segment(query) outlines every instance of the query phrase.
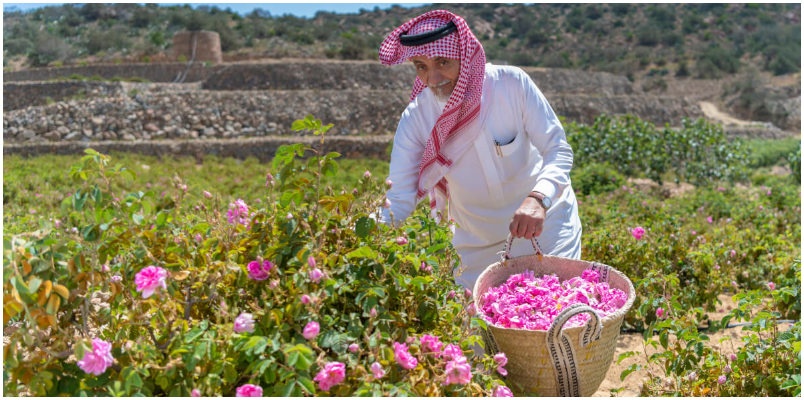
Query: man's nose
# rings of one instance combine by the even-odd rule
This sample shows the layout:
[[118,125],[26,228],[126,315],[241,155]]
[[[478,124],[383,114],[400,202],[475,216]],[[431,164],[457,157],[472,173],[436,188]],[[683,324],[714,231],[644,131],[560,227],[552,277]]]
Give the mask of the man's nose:
[[442,82],[443,78],[441,74],[436,71],[432,71],[434,72],[431,72],[428,78],[429,82],[427,83],[431,86],[435,86]]

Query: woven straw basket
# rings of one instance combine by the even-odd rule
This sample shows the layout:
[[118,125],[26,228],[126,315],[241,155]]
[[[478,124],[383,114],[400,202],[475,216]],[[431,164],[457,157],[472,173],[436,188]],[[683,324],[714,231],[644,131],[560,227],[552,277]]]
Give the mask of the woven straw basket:
[[[584,270],[592,268],[600,274],[600,282],[608,282],[610,286],[628,294],[627,303],[613,314],[601,319],[596,310],[584,304],[574,304],[561,312],[547,331],[539,331],[493,326],[481,311],[477,314],[486,321],[488,329],[481,331],[485,341],[487,354],[505,353],[509,363],[504,367],[508,371],[507,382],[521,384],[525,392],[534,392],[540,396],[591,396],[596,392],[613,361],[613,356],[623,320],[635,301],[635,290],[631,281],[622,273],[607,265],[585,261],[542,255],[535,240],[531,240],[537,254],[511,258],[508,254],[512,238],[509,234],[501,261],[491,265],[481,274],[475,284],[473,293],[476,309],[482,310],[481,297],[489,288],[501,285],[512,275],[532,269],[537,277],[554,273],[562,281],[581,275]],[[592,316],[584,326],[562,330],[563,325],[573,316],[585,312]],[[510,385],[513,390],[517,390],[516,385]]]

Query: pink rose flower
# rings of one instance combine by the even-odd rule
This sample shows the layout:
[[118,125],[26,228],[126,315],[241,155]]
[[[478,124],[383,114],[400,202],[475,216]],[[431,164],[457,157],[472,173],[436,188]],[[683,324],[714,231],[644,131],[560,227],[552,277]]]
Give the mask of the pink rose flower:
[[664,309],[660,307],[656,310],[656,314],[657,318],[662,318],[664,313]]
[[201,397],[201,393],[199,389],[193,389],[191,392],[191,397]]
[[476,313],[476,308],[474,302],[467,307],[467,312],[469,316],[474,316]]
[[390,200],[386,198],[384,201],[383,206],[384,208],[389,209],[391,206],[391,202]]
[[236,397],[262,397],[263,393],[263,389],[259,386],[251,384],[246,384],[241,386],[236,389]]
[[446,380],[445,385],[454,384],[466,384],[470,382],[472,377],[471,366],[467,363],[465,358],[458,360],[453,360],[448,362],[445,368],[446,376]]
[[319,383],[320,389],[327,392],[330,388],[343,382],[345,378],[345,364],[338,362],[328,362],[322,370],[321,369],[313,380]]
[[203,241],[203,237],[199,234],[197,233],[194,238],[196,242],[201,242]]
[[357,343],[353,343],[349,345],[348,349],[351,353],[355,353],[359,352],[359,345],[355,344]]
[[388,179],[385,182],[389,190],[390,189],[391,189],[393,185],[393,184],[392,180]]
[[774,282],[768,282],[768,286],[770,289],[771,290],[775,290],[775,286],[776,286]]
[[714,267],[715,270],[719,270],[721,268],[720,266],[716,264]]
[[395,354],[395,359],[403,368],[408,369],[414,369],[418,364],[418,360],[410,354],[408,350],[407,345],[402,343],[394,342],[393,346]]
[[160,287],[166,290],[166,279],[169,273],[163,268],[151,265],[144,268],[135,275],[136,291],[141,292],[144,298],[149,298],[154,292],[154,291]]
[[310,321],[306,326],[303,331],[303,337],[308,340],[312,340],[313,339],[318,335],[320,331],[320,327],[318,323],[314,321]]
[[308,266],[311,268],[315,268],[316,266],[316,261],[314,257],[313,256],[309,256],[307,262],[308,260]]
[[102,272],[110,272],[110,266],[109,268],[108,264],[103,264],[101,268]]
[[375,362],[371,364],[370,368],[372,372],[372,373],[376,379],[380,379],[383,377],[385,373],[380,363],[379,362]]
[[242,199],[239,199],[235,202],[229,204],[229,209],[227,213],[227,219],[230,224],[241,224],[246,226],[250,225],[248,206]]
[[687,378],[689,381],[693,381],[697,380],[697,373],[693,371],[687,377]]
[[448,361],[460,359],[465,357],[461,349],[458,345],[452,344],[448,344],[444,349],[441,354],[444,359]]
[[712,222],[713,224],[713,217],[709,216],[707,219],[707,222],[711,224]]
[[506,355],[503,353],[498,353],[493,358],[496,364],[498,365],[497,370],[502,376],[507,376],[507,371],[503,368],[507,363],[508,361]]
[[439,337],[425,334],[420,339],[422,349],[426,352],[435,353],[440,353],[443,343],[439,341]]
[[512,392],[508,387],[504,386],[497,386],[494,390],[492,394],[492,397],[514,397],[514,396]]
[[312,282],[317,283],[320,281],[323,276],[323,275],[322,271],[316,268],[309,272],[309,278]]
[[260,261],[256,260],[251,262],[247,266],[248,274],[249,278],[256,280],[261,281],[268,279],[270,270],[274,265],[268,260],[264,260],[261,266]]
[[729,359],[733,362],[735,362],[737,359],[737,355],[733,353],[732,352],[729,356]]
[[403,236],[400,236],[396,238],[396,243],[399,245],[404,245],[408,244],[408,240],[407,238]]
[[378,314],[376,308],[372,308],[370,311],[370,318],[376,318]]
[[633,229],[631,233],[635,239],[640,240],[643,236],[645,232],[644,228],[640,227],[637,227]]
[[110,279],[111,282],[121,282],[123,277],[117,274],[113,276]]
[[732,371],[732,369],[730,365],[728,364],[724,367],[724,371],[726,374],[730,374]]
[[83,359],[77,362],[77,365],[86,373],[90,373],[99,376],[105,372],[114,362],[114,359],[111,353],[112,345],[106,341],[96,338],[94,338],[92,342],[92,352],[85,352]]
[[278,287],[279,282],[278,280],[274,280],[270,282],[270,288],[272,289],[276,289],[276,287]]
[[447,300],[451,300],[455,298],[456,294],[457,293],[453,290],[454,291],[450,291],[447,296]]
[[242,313],[234,320],[234,329],[233,329],[236,333],[253,332],[255,328],[254,323],[253,315],[248,313]]
[[309,295],[305,294],[301,296],[301,302],[306,305],[307,303],[308,305],[311,301],[311,299]]
[[721,375],[720,377],[719,375],[718,382],[721,386],[722,385],[726,383],[727,379],[725,375]]
[[366,170],[363,176],[366,180],[367,179],[371,177],[371,175],[370,171]]
[[293,219],[293,215],[290,213],[289,212],[286,216],[287,221],[288,220]]

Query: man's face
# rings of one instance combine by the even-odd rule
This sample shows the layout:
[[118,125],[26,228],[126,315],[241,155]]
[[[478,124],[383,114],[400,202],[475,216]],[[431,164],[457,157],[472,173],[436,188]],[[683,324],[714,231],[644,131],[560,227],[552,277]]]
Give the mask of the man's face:
[[421,81],[429,87],[439,101],[446,102],[449,98],[457,82],[460,71],[460,60],[442,57],[430,58],[423,56],[410,57],[416,69],[417,75]]

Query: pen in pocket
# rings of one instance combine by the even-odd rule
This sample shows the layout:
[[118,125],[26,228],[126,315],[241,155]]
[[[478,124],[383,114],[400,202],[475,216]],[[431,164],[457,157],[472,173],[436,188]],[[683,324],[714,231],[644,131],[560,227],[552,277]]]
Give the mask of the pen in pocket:
[[503,156],[501,149],[500,142],[495,139],[494,141],[495,145],[495,150],[498,156]]

